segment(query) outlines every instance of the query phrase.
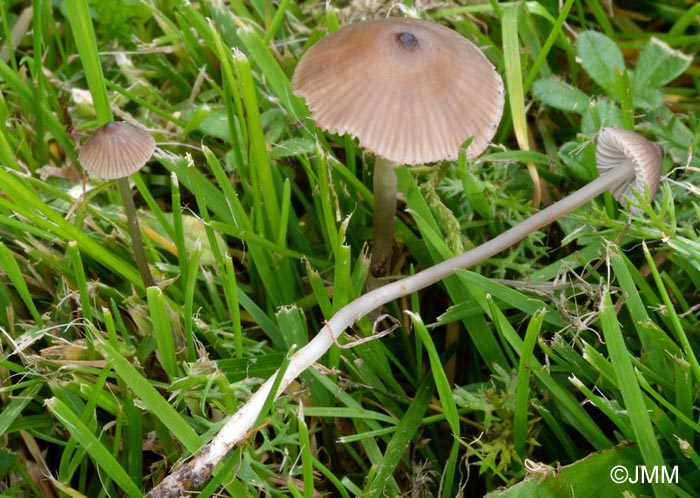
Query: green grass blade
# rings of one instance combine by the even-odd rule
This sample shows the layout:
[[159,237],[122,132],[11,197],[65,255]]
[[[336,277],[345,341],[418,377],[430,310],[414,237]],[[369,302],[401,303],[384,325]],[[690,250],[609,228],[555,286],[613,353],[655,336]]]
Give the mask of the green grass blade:
[[174,380],[180,376],[178,359],[176,355],[176,351],[174,339],[174,331],[171,325],[167,305],[162,290],[157,287],[149,287],[147,290],[147,297],[150,316],[157,346],[156,351],[161,365],[171,381]]
[[700,381],[700,366],[697,357],[679,317],[659,273],[655,263],[645,243],[643,246],[645,258],[648,264],[655,283],[657,287],[672,325],[672,329],[683,350],[686,359],[690,364],[693,374],[698,381]]
[[97,342],[96,348],[107,360],[111,361],[114,370],[124,382],[138,397],[145,408],[162,422],[190,453],[194,453],[201,446],[202,442],[200,438],[178,411],[173,408],[143,376],[125,359],[121,353],[105,342]]
[[[636,441],[645,465],[649,467],[662,467],[665,462],[655,434],[649,415],[648,407],[641,390],[623,337],[617,319],[615,309],[611,301],[610,294],[606,293],[603,299],[600,319],[603,332],[611,362],[615,370],[617,378],[617,385],[621,392],[630,421],[636,436]],[[652,483],[657,497],[669,496],[668,490],[658,483]]]
[[140,498],[144,495],[116,459],[111,454],[88,426],[84,424],[72,410],[60,400],[56,398],[50,398],[45,403],[46,408],[59,420],[62,425],[71,435],[87,452],[91,457],[94,463],[98,466],[130,497]]
[[36,307],[19,265],[12,253],[5,244],[0,241],[0,265],[7,277],[15,288],[38,326],[43,327],[44,322],[39,312]]
[[106,90],[104,75],[97,48],[97,42],[87,2],[83,0],[66,0],[65,5],[68,18],[75,40],[75,44],[80,56],[80,60],[85,72],[85,76],[91,93],[95,109],[100,123],[105,123],[112,120],[112,111]]
[[537,362],[533,355],[535,346],[541,329],[545,314],[543,310],[541,310],[532,316],[528,325],[520,354],[517,377],[517,387],[514,411],[513,428],[513,435],[515,451],[523,458],[525,457],[525,451],[528,434],[529,397],[530,391],[529,387],[532,368]]
[[426,378],[419,388],[410,406],[398,424],[394,435],[387,445],[381,463],[366,489],[365,496],[383,496],[387,493],[395,494],[389,479],[402,459],[406,456],[406,449],[420,427],[422,418],[428,407],[433,391],[433,382],[432,378]]

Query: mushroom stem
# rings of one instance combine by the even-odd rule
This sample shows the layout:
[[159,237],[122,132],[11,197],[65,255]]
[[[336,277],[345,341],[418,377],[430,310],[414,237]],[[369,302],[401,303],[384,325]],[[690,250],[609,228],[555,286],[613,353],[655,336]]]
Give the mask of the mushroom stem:
[[[342,308],[329,319],[313,340],[293,355],[274,395],[275,399],[299,375],[325,354],[347,328],[379,307],[394,300],[420,290],[454,274],[457,269],[469,267],[490,257],[520,241],[531,233],[578,208],[606,190],[613,190],[635,179],[636,173],[630,161],[624,161],[595,180],[563,199],[540,211],[486,243],[413,275],[375,289],[361,296]],[[203,484],[209,477],[212,470],[234,446],[250,436],[249,431],[257,419],[277,380],[275,372],[228,421],[210,443],[206,444],[194,458],[186,463],[165,479],[146,496],[150,498],[177,497],[192,483]]]
[[[374,197],[372,239],[370,266],[370,273],[372,277],[379,278],[387,274],[390,269],[393,250],[394,236],[394,223],[396,207],[397,180],[395,170],[397,163],[377,155],[374,171],[373,186],[373,193]],[[368,286],[376,284],[370,284],[375,279],[370,279]]]
[[123,201],[134,253],[134,257],[145,287],[156,286],[155,282],[149,268],[141,235],[136,211],[127,177],[123,177],[118,179],[119,190]]

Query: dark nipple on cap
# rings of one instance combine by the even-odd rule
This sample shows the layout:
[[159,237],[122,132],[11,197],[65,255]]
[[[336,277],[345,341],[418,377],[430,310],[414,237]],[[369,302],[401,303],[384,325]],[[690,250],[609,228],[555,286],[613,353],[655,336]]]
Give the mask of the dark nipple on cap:
[[401,32],[396,34],[396,39],[400,47],[407,50],[412,51],[417,49],[419,45],[418,39],[412,33],[406,32]]

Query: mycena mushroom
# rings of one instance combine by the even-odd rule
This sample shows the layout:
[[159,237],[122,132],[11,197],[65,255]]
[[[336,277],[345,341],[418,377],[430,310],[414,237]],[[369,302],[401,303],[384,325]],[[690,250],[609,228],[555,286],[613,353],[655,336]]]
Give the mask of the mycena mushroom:
[[393,230],[396,207],[396,177],[394,169],[399,164],[411,165],[457,159],[461,145],[471,137],[466,153],[471,159],[481,154],[494,136],[503,112],[504,92],[502,79],[490,62],[476,46],[456,32],[437,23],[415,19],[391,18],[352,24],[341,29],[313,45],[299,61],[292,79],[292,88],[296,94],[305,98],[313,120],[325,131],[356,136],[361,146],[377,155],[373,178],[374,211],[370,268],[372,276],[381,277],[389,271],[393,249]]
[[108,122],[96,130],[93,135],[88,138],[79,150],[78,158],[82,166],[91,174],[97,177],[107,179],[118,179],[120,193],[123,200],[134,252],[134,257],[145,287],[154,286],[155,282],[149,269],[135,208],[127,177],[142,168],[152,155],[155,149],[155,141],[147,131],[139,127],[126,122]]
[[271,397],[270,392],[274,385],[278,391],[271,396],[275,399],[301,373],[321,358],[347,328],[376,309],[391,301],[423,289],[454,274],[456,270],[477,264],[520,241],[533,232],[578,208],[606,190],[625,192],[628,187],[653,194],[658,186],[661,172],[662,150],[658,145],[633,132],[617,129],[603,128],[598,135],[598,165],[600,176],[577,191],[533,215],[491,240],[477,247],[410,276],[387,284],[362,295],[339,310],[309,343],[292,355],[282,378],[275,372],[227,422],[213,439],[202,448],[201,452],[161,482],[148,496],[156,498],[179,496],[193,482],[204,483],[212,470],[235,445],[248,438],[260,412]]
[[620,128],[608,127],[601,129],[598,134],[596,153],[596,161],[599,172],[603,177],[607,172],[620,168],[622,164],[628,169],[634,169],[637,178],[632,182],[622,182],[618,185],[610,188],[613,197],[625,207],[634,189],[642,195],[647,187],[652,198],[659,184],[663,151],[660,146],[649,141],[635,132]]

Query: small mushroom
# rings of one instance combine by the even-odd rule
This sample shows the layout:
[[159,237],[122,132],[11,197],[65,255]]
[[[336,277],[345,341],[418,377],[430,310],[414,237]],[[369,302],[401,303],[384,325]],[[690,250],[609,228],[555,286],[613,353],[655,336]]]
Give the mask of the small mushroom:
[[145,287],[154,286],[155,282],[149,268],[130,187],[127,177],[142,168],[152,155],[155,149],[155,142],[153,138],[146,130],[126,122],[108,122],[96,130],[93,135],[89,137],[81,147],[78,154],[78,158],[83,167],[91,174],[97,177],[108,179],[117,179],[124,204],[134,251],[134,257],[142,277],[143,282]]
[[328,36],[311,47],[299,61],[291,82],[294,93],[305,98],[313,119],[323,130],[357,137],[361,146],[377,155],[374,173],[374,216],[370,270],[374,277],[382,277],[390,266],[393,244],[393,229],[396,206],[396,178],[394,168],[399,164],[416,164],[456,159],[463,143],[471,137],[466,153],[470,159],[481,154],[494,136],[503,112],[504,92],[502,79],[493,66],[476,46],[456,32],[437,23],[414,19],[391,18],[349,25]]
[[602,176],[613,168],[617,168],[622,163],[635,170],[637,179],[633,182],[624,182],[619,185],[610,188],[613,197],[625,207],[627,204],[627,199],[632,196],[632,189],[643,194],[647,187],[652,198],[658,187],[661,174],[661,164],[663,156],[663,150],[659,145],[649,141],[637,133],[624,129],[612,127],[601,128],[598,133],[596,153],[596,161],[598,170]]

